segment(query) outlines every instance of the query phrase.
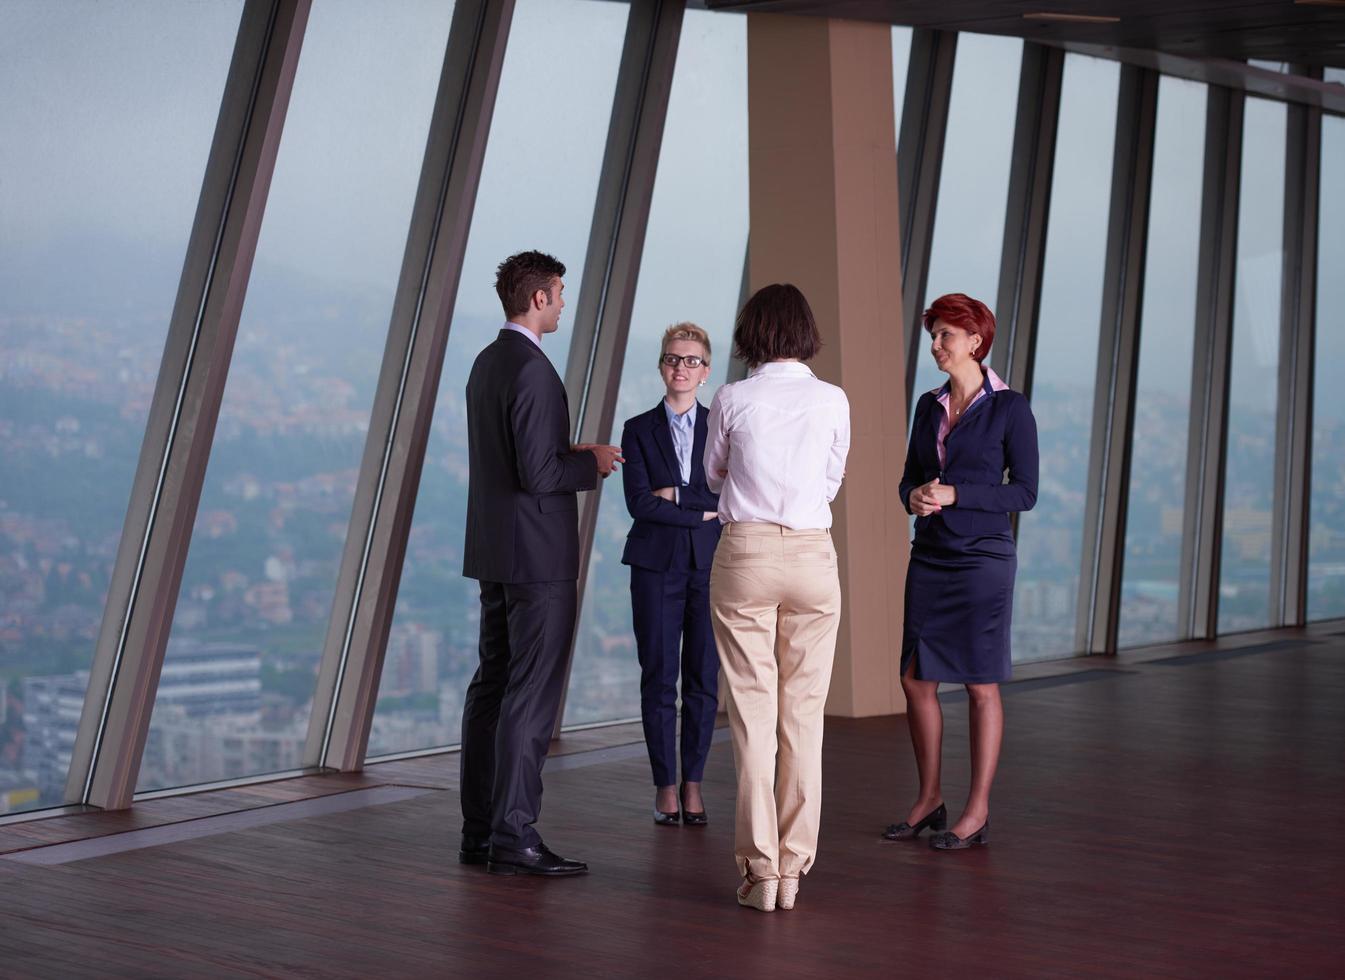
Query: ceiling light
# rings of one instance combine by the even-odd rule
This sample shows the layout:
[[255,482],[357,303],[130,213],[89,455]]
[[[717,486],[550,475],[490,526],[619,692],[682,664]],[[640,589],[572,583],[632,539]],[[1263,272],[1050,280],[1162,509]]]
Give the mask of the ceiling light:
[[1035,21],[1067,23],[1092,24],[1110,24],[1119,23],[1121,18],[1116,16],[1065,13],[1061,12],[1035,12],[1022,14],[1023,19]]

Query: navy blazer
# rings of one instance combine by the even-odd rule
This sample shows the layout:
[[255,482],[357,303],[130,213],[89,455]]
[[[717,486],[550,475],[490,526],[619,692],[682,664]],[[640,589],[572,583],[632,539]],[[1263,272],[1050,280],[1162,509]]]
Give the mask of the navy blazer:
[[909,496],[913,489],[936,478],[957,489],[957,503],[933,515],[915,519],[916,535],[933,521],[941,520],[948,530],[958,535],[969,536],[1010,532],[1009,513],[1032,510],[1038,491],[1038,449],[1036,423],[1027,399],[1021,393],[1008,389],[994,391],[987,375],[984,383],[985,397],[978,399],[950,432],[945,443],[946,465],[940,466],[936,442],[944,411],[937,399],[943,388],[924,393],[916,406],[904,472],[900,487],[900,499],[910,514]]
[[[719,520],[703,520],[703,512],[718,510],[719,496],[708,489],[703,464],[708,414],[704,406],[697,403],[690,482],[683,484],[663,400],[655,408],[625,421],[621,440],[623,485],[628,511],[634,519],[621,562],[656,571],[668,571],[680,536],[689,536],[693,568],[710,568],[721,529]],[[654,488],[679,487],[679,504],[654,496]]]

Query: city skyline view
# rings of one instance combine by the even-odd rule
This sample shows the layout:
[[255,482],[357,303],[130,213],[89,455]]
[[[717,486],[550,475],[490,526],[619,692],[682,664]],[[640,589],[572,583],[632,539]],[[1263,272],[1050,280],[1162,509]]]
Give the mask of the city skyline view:
[[[32,138],[0,141],[0,569],[0,813],[61,804],[74,739],[242,5],[241,0],[199,4],[151,3],[110,11],[95,3],[6,3],[0,13],[0,127]],[[392,2],[374,26],[353,0],[314,3],[197,513],[137,789],[152,790],[288,770],[302,765],[316,683],[452,8],[438,2]],[[589,0],[519,0],[502,73],[370,735],[370,756],[457,744],[464,691],[476,667],[478,586],[460,574],[468,457],[462,392],[472,360],[504,321],[492,287],[495,263],[523,247],[552,251],[568,265],[566,317],[543,347],[564,375],[629,7]],[[1043,463],[1038,506],[1021,520],[1013,644],[1017,662],[1073,656],[1117,90],[1117,63],[1067,55],[1032,397]],[[619,440],[622,421],[658,402],[657,341],[668,324],[689,319],[708,329],[715,347],[704,406],[727,375],[748,240],[746,27],[743,18],[689,9],[683,29],[611,440]],[[1122,586],[1121,647],[1178,639],[1178,597],[1188,446],[1205,86],[1162,79]],[[1248,99],[1218,616],[1223,633],[1268,625],[1282,246],[1284,167],[1284,105]],[[958,289],[995,302],[1014,115],[1019,39],[962,36],[927,298]],[[1345,401],[1322,370],[1345,353],[1345,255],[1345,188],[1324,179],[1320,214],[1317,379],[1313,418],[1309,618],[1345,616]],[[621,549],[629,525],[616,475],[603,488],[564,721],[569,726],[637,717],[639,677]],[[535,145],[533,107],[547,98],[564,107],[564,123],[544,146]],[[1323,166],[1345,167],[1345,119],[1323,123]],[[902,92],[909,31],[894,29],[895,91]],[[916,393],[940,382],[922,344]],[[58,58],[39,36],[55,29],[69,36]],[[956,150],[976,144],[997,148],[979,156]],[[898,303],[890,335],[902,337]]]

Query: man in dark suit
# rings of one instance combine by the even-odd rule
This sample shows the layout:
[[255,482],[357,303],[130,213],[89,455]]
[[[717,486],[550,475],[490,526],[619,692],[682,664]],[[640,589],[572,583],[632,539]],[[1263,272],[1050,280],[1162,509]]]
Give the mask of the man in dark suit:
[[541,773],[560,702],[567,654],[575,623],[578,568],[577,491],[591,489],[621,461],[618,446],[570,446],[568,405],[563,383],[541,348],[542,337],[557,330],[562,308],[565,266],[549,255],[531,251],[508,257],[498,268],[496,286],[508,321],[496,339],[478,355],[469,377],[466,396],[470,471],[463,575],[481,582],[480,665],[467,691],[462,736],[461,802],[464,816],[461,862],[487,865],[490,873],[559,876],[585,873],[587,865],[551,853],[534,828],[542,795]]

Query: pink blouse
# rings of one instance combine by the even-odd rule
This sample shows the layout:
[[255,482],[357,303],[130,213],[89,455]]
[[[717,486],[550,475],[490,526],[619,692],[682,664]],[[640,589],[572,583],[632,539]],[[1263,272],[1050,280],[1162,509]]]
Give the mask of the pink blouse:
[[[945,443],[953,424],[949,410],[950,394],[950,385],[946,382],[936,399],[944,410],[937,437],[937,450],[941,468],[946,466],[946,456]],[[984,370],[993,391],[1007,390],[1009,386],[990,368],[986,366]],[[964,410],[964,415],[986,393],[983,386]]]

